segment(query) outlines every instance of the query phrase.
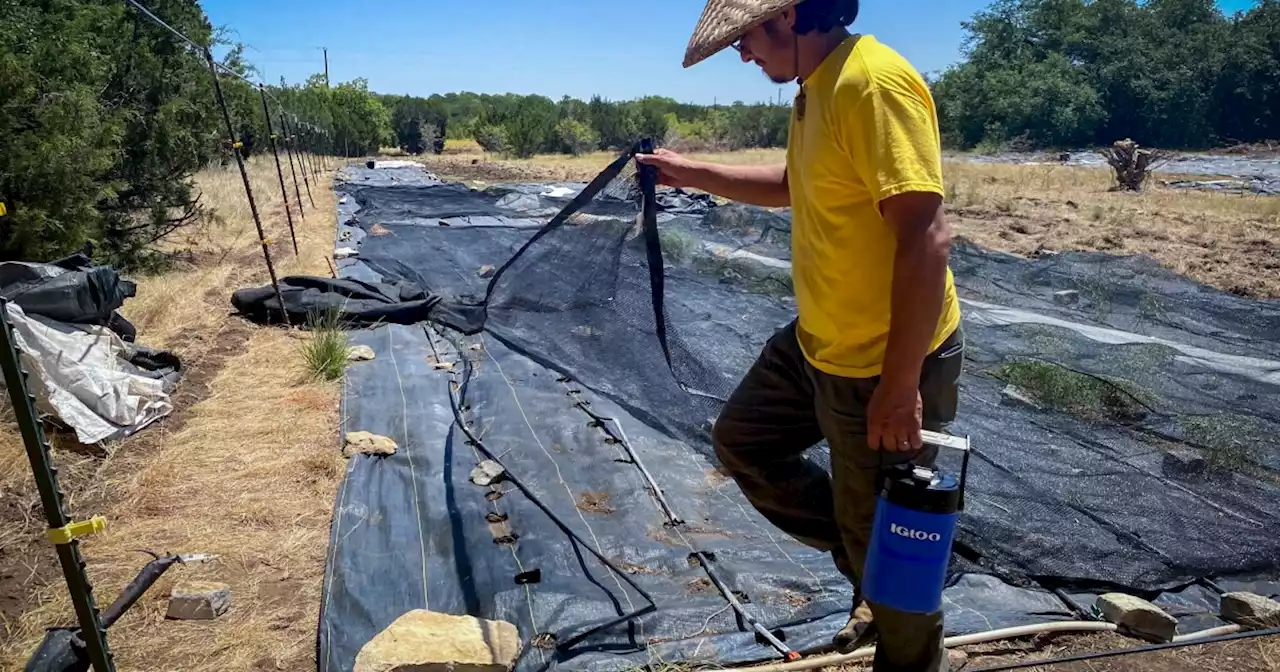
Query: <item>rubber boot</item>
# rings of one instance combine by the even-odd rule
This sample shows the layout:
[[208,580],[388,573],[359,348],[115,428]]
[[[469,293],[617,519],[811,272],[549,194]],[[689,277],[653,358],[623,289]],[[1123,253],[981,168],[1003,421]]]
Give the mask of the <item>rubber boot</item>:
[[833,638],[833,645],[839,653],[848,653],[874,643],[877,636],[872,612],[863,599],[858,580],[842,548],[838,548],[831,553],[837,569],[854,585],[854,598],[849,620],[846,624]]

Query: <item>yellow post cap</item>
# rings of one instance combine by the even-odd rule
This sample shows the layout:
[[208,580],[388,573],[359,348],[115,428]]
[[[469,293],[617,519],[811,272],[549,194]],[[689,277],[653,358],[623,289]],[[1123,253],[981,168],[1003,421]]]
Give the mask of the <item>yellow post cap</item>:
[[76,539],[105,530],[107,522],[104,516],[96,515],[89,520],[69,523],[65,527],[49,529],[47,535],[51,542],[58,545],[67,544]]

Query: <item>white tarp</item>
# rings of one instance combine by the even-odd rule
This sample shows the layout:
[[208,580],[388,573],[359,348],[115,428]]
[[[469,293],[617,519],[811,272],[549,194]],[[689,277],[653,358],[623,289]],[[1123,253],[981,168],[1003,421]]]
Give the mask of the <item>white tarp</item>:
[[15,303],[8,303],[7,307],[31,393],[35,395],[39,411],[52,414],[75,429],[79,441],[84,444],[94,444],[105,440],[124,438],[173,411],[165,381],[150,376],[128,361],[129,346],[106,326],[67,324],[35,315],[28,316]]

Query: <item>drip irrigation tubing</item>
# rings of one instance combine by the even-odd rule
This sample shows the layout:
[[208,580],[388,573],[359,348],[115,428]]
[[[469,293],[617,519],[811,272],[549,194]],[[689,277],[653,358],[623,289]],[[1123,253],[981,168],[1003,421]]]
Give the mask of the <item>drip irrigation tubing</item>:
[[[600,551],[581,537],[536,496],[534,492],[503,466],[505,480],[517,488],[563,532],[580,545],[641,596],[648,604],[643,607],[587,629],[563,641],[557,636],[556,650],[562,653],[574,645],[599,632],[620,624],[634,620],[657,610],[656,601],[626,573],[622,571]],[[446,383],[450,400],[451,409],[456,425],[476,449],[488,459],[502,466],[499,456],[490,450],[477,435],[473,433],[462,416],[460,395],[464,394],[472,372],[472,363],[463,353],[463,348],[452,338],[437,331],[439,335],[450,343],[459,354],[459,359],[464,363],[461,383],[451,377]],[[424,328],[429,341],[433,344],[431,329]]]
[[[617,442],[623,447],[630,461],[642,474],[664,514],[668,519],[667,525],[673,529],[684,523],[683,519],[676,513],[665,497],[661,489],[638,455],[630,445],[620,422],[615,418],[600,415],[589,409],[585,401],[579,400],[574,405],[584,412]],[[712,566],[711,559],[705,553],[690,546],[690,549],[709,578],[740,619],[748,624],[762,643],[767,643],[772,646],[788,660],[798,659],[799,655],[753,617],[733,592],[724,582]],[[604,422],[612,422],[617,430],[616,434],[610,431]]]
[[[1034,660],[1027,660],[979,668],[965,668],[969,672],[998,672],[1076,662],[1259,637],[1280,635],[1280,627],[1243,632],[1240,625],[1227,625],[1177,636],[1170,642],[1146,645],[1132,648]],[[1062,633],[1113,632],[1119,630],[1115,624],[1098,621],[1061,621],[1012,627],[971,634],[948,637],[944,641],[944,648],[954,648],[1045,634]],[[768,664],[706,671],[711,672],[803,672],[826,667],[835,667],[873,658],[875,647],[866,647],[849,653],[814,656],[796,662]]]
[[[1160,651],[1209,644],[1263,637],[1280,635],[1280,628],[1267,628],[1269,629],[1203,636],[1199,633],[1191,633],[1169,642],[1116,650],[1072,655],[1040,660],[1023,661],[975,669],[971,672],[995,672],[1057,665],[1073,662],[1079,662]],[[1222,628],[1215,628],[1207,632],[1226,630],[1232,626],[1226,626]]]
[[[623,428],[620,422],[615,418],[600,415],[591,410],[586,401],[580,400],[574,405],[590,417],[623,448],[632,464],[636,466],[643,476],[664,514],[671,525],[678,525],[684,522],[676,513],[666,498],[664,492],[632,448]],[[605,422],[612,422],[617,432],[610,431]],[[571,395],[576,392],[571,390]]]

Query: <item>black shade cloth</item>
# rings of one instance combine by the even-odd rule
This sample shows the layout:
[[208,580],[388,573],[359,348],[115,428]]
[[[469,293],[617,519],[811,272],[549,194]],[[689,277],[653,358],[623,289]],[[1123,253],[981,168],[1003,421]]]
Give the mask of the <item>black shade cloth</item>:
[[[272,286],[242,289],[233,293],[231,300],[233,307],[246,318],[262,323],[280,323],[282,313],[287,313],[291,324],[306,324],[309,320],[335,315],[342,324],[353,326],[381,323],[412,324],[425,320],[439,300],[411,282],[373,283],[350,279],[333,279],[310,276],[287,276],[279,279],[280,299]],[[280,297],[285,303],[281,309]]]
[[[572,653],[523,659],[521,666],[626,669],[658,659],[740,661],[772,657],[716,597],[690,605],[689,547],[666,543],[658,508],[633,467],[611,456],[608,438],[568,397],[575,388],[600,414],[618,418],[668,495],[691,524],[694,548],[713,551],[730,586],[745,593],[761,622],[784,628],[795,648],[820,645],[842,623],[850,594],[825,558],[763,524],[730,481],[718,480],[709,435],[720,401],[751,364],[766,338],[796,315],[790,284],[788,213],[652,193],[636,173],[632,149],[588,185],[565,191],[534,184],[473,189],[435,183],[344,187],[358,207],[343,222],[339,240],[359,243],[343,274],[413,285],[439,301],[426,312],[430,327],[384,326],[358,335],[379,357],[353,370],[343,399],[348,428],[392,435],[404,451],[387,459],[356,458],[337,507],[321,637],[323,669],[347,669],[362,643],[410,607],[511,619],[527,642],[543,632],[570,633],[628,611],[627,591],[516,494],[506,493],[497,509],[466,476],[480,457],[458,433],[449,413],[449,385],[459,385],[473,431],[506,456],[503,461],[604,552],[632,565],[660,611],[598,635]],[[1179,592],[1201,579],[1275,577],[1280,554],[1280,406],[1280,305],[1230,295],[1180,277],[1146,258],[1074,253],[1020,259],[957,240],[952,253],[967,337],[967,371],[955,433],[970,436],[975,448],[947,602],[948,629],[953,633],[1074,616],[1049,587],[1085,593],[1118,589],[1154,597]],[[521,537],[514,547],[496,546],[481,512],[507,512]],[[597,519],[575,507],[583,492],[610,492],[616,511]],[[539,567],[547,586],[517,585],[512,576]],[[473,359],[467,377],[432,362]],[[826,464],[826,448],[819,444],[809,454]]]
[[121,278],[117,270],[110,265],[94,265],[91,260],[92,248],[87,246],[85,250],[48,263],[28,262],[0,262],[0,294],[22,308],[24,312],[68,323],[107,326],[129,343],[136,338],[136,328],[117,312],[126,300],[136,295],[136,284]]

